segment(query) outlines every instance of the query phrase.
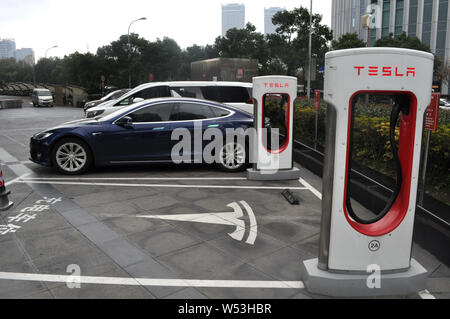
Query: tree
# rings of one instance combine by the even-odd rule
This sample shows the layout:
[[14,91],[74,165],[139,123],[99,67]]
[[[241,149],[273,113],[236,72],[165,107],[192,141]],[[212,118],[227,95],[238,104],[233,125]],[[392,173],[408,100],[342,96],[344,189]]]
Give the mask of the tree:
[[182,79],[190,79],[191,69],[191,63],[197,61],[215,58],[219,57],[219,53],[214,45],[199,46],[195,44],[187,48],[181,52],[181,64],[179,72],[179,77]]
[[332,43],[332,49],[335,50],[340,50],[344,49],[357,48],[366,47],[366,43],[360,39],[356,33],[347,33],[343,35],[337,40],[333,40]]
[[52,76],[52,72],[56,67],[58,63],[61,63],[59,58],[42,58],[37,62],[35,66],[35,70],[36,82],[39,83],[54,83]]
[[[408,36],[405,31],[401,35],[394,37],[392,33],[389,34],[389,36],[381,38],[376,41],[374,45],[376,47],[394,47],[410,49],[422,51],[431,53],[430,47],[422,42],[415,36]],[[441,69],[442,63],[439,58],[435,57],[434,62],[434,69],[437,73]]]
[[27,64],[22,61],[17,62],[13,57],[8,59],[0,59],[0,85],[4,85],[11,82],[32,82],[33,72],[32,66]]
[[376,47],[394,47],[405,48],[423,51],[427,52],[431,52],[430,47],[420,41],[417,37],[408,36],[404,31],[401,35],[394,37],[392,33],[389,34],[389,36],[381,38],[376,41],[374,45]]
[[257,59],[261,65],[265,65],[269,58],[269,54],[267,44],[264,38],[264,35],[256,31],[256,27],[252,23],[247,23],[244,29],[239,29],[233,28],[227,31],[225,37],[220,36],[216,38],[214,45],[215,50],[217,51],[220,57],[231,58],[240,58]]
[[[296,8],[291,11],[281,11],[275,14],[272,19],[273,24],[278,26],[275,34],[271,34],[267,36],[270,57],[272,61],[277,58],[286,66],[286,73],[293,76],[297,75],[297,70],[301,67],[305,68],[308,64],[309,31],[310,15],[308,9],[302,7]],[[318,63],[323,64],[325,53],[329,50],[328,44],[332,39],[332,31],[326,26],[321,24],[322,18],[321,14],[314,14],[312,17],[312,56],[317,59]]]

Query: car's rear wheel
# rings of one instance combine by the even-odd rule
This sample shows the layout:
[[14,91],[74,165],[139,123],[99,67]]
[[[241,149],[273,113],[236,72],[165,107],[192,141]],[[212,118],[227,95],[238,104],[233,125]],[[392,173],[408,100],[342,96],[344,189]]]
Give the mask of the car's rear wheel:
[[222,147],[219,153],[217,167],[223,171],[230,172],[236,172],[241,171],[245,169],[247,165],[247,151],[245,146],[239,143],[235,142],[229,142]]
[[53,163],[55,168],[61,173],[71,175],[81,174],[85,172],[91,165],[92,161],[92,157],[91,152],[87,144],[79,139],[73,138],[68,138],[62,140],[58,142],[53,149],[52,156]]

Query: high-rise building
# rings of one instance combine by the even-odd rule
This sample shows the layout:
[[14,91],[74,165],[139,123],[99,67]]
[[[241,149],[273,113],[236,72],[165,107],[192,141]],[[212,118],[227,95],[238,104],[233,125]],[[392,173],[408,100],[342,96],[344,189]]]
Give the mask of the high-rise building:
[[[332,0],[332,27],[334,39],[337,39],[346,33],[357,33],[359,38],[367,42],[369,37],[369,44],[373,45],[377,39],[387,36],[392,33],[396,36],[400,35],[404,32],[410,36],[415,36],[421,40],[424,44],[428,45],[433,53],[445,63],[450,64],[450,11],[449,0]],[[361,17],[368,13],[373,15],[370,33],[367,28],[363,28],[361,21]],[[448,87],[443,85],[441,92],[448,95]]]
[[23,61],[28,64],[32,65],[35,64],[35,58],[33,49],[29,48],[22,48],[16,50],[15,55],[16,61]]
[[7,58],[13,58],[15,57],[16,45],[14,39],[0,39],[0,59]]
[[245,8],[244,4],[234,3],[230,4],[222,5],[222,36],[225,36],[227,31],[232,28],[243,29],[245,26]]
[[267,34],[275,33],[276,31],[277,26],[272,23],[272,19],[275,14],[280,11],[284,11],[285,10],[284,8],[276,7],[273,7],[269,8],[265,8],[264,11],[264,33]]

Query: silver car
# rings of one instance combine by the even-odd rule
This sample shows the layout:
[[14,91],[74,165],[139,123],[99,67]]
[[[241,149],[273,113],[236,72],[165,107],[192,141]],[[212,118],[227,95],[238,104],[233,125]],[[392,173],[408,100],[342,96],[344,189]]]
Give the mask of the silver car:
[[32,99],[33,107],[46,106],[52,107],[54,106],[54,102],[52,94],[48,89],[34,89],[32,95]]

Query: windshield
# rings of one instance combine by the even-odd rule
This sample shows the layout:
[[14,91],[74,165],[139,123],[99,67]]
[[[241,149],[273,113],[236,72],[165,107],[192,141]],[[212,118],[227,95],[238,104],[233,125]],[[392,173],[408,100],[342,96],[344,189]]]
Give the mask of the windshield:
[[106,115],[101,115],[95,118],[96,120],[101,121],[106,121],[110,120],[114,118],[118,115],[123,114],[129,112],[130,108],[132,109],[136,106],[134,105],[130,106],[129,106],[122,108],[118,109],[118,110]]
[[50,92],[48,91],[38,91],[38,96],[52,96]]
[[112,92],[111,92],[100,99],[102,101],[106,101],[116,99],[124,94],[130,90],[117,90]]

